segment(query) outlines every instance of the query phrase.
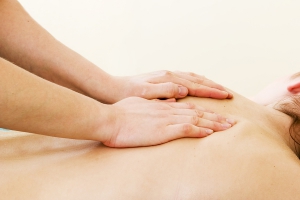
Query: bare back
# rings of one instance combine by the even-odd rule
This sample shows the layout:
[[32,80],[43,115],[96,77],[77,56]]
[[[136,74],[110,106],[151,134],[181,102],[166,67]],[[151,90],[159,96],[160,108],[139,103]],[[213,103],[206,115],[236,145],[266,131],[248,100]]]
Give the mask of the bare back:
[[269,110],[259,106],[237,95],[234,100],[225,100],[201,99],[191,98],[184,101],[194,101],[205,107],[222,114],[228,114],[239,121],[234,127],[225,131],[215,133],[208,137],[200,139],[187,138],[152,147],[116,149],[106,147],[97,142],[53,138],[44,136],[30,135],[7,139],[1,139],[0,144],[0,161],[1,173],[0,188],[1,198],[8,199],[57,199],[172,199],[298,199],[300,192],[300,168],[299,161],[294,153],[285,143],[275,127],[270,127]]

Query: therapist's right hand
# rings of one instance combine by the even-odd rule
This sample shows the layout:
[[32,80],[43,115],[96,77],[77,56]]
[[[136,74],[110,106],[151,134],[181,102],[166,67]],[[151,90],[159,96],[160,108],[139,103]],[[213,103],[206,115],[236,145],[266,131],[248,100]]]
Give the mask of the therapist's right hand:
[[203,108],[189,103],[167,102],[148,100],[137,97],[129,97],[118,102],[112,105],[114,111],[116,115],[114,125],[112,126],[114,130],[111,135],[107,136],[105,141],[102,141],[104,145],[111,147],[131,147],[156,145],[168,142],[179,138],[188,137],[194,137],[199,138],[207,136],[216,131],[221,131],[230,128],[233,124],[228,123],[229,120],[216,114],[207,111]]

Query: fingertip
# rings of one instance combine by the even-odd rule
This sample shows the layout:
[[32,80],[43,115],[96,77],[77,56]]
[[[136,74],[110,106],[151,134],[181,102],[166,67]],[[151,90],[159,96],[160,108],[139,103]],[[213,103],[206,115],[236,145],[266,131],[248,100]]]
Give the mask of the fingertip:
[[226,121],[227,122],[232,125],[232,126],[236,124],[236,121],[232,119],[227,118]]
[[214,133],[214,130],[208,128],[204,128],[198,127],[198,131],[200,131],[195,135],[194,136],[199,138],[203,138],[208,136]]
[[207,97],[217,99],[224,99],[228,98],[229,93],[225,91],[222,91],[215,89],[211,91],[207,91],[209,92],[205,95],[199,95],[199,97]]
[[211,129],[206,129],[205,131],[207,135],[209,135],[213,133],[214,131]]
[[222,129],[225,130],[226,130],[232,127],[232,125],[228,123],[225,123],[221,124]]
[[232,99],[233,98],[233,94],[229,92],[228,93],[227,99]]
[[218,97],[221,99],[232,99],[233,98],[233,94],[227,91],[220,91],[219,95],[220,94],[222,94]]
[[180,97],[185,97],[188,93],[188,89],[186,87],[179,85],[178,88],[178,93]]

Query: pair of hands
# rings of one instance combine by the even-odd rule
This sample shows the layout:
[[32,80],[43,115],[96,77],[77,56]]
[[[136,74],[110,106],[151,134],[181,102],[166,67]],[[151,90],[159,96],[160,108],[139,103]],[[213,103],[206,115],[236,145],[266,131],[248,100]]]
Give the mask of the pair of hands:
[[[176,98],[183,98],[188,95],[198,97],[207,97],[221,99],[232,98],[232,94],[228,92],[220,85],[202,76],[192,73],[178,72],[161,71],[137,76],[123,78],[123,89],[120,96],[124,99],[112,105],[116,118],[114,126],[116,129],[111,135],[108,140],[102,142],[109,147],[124,147],[145,146],[161,144],[173,140],[184,137],[204,137],[216,131],[220,131],[228,129],[234,124],[234,120],[227,119],[217,114],[209,112],[205,108],[189,103],[180,103],[176,102]],[[168,100],[163,101],[159,100],[163,98]]]

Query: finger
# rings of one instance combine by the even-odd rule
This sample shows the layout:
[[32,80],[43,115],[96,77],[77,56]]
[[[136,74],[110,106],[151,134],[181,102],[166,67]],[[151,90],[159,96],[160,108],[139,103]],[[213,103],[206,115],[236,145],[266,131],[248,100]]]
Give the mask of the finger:
[[204,112],[202,118],[205,119],[212,121],[218,122],[221,123],[228,123],[232,125],[234,125],[236,123],[234,119],[226,118],[221,115],[214,113]]
[[185,109],[179,108],[181,109],[173,109],[172,112],[173,115],[178,115],[193,116],[197,116],[204,119],[221,123],[228,123],[232,125],[236,123],[235,122],[233,119],[229,119],[224,117],[221,115],[211,112],[206,112],[204,108],[202,109],[194,108],[196,109]]
[[233,94],[225,89],[224,87],[208,79],[206,79],[203,83],[202,85],[208,86],[209,88],[213,88],[218,89],[218,90],[227,92],[228,94],[227,98],[229,98],[229,99],[233,97]]
[[194,82],[190,82],[193,83],[187,86],[189,92],[187,93],[191,96],[200,97],[207,97],[219,99],[224,99],[228,98],[229,99],[233,97],[233,95],[229,92],[225,90],[221,90],[217,88],[211,87],[210,85],[200,84]]
[[166,129],[166,131],[165,136],[167,141],[169,141],[181,138],[192,137],[198,138],[205,137],[213,133],[213,130],[205,128],[199,127],[189,124],[185,123],[187,124],[181,124],[169,125]]
[[204,76],[200,75],[190,72],[184,72],[178,71],[174,72],[168,71],[159,71],[157,75],[150,80],[148,81],[151,83],[157,83],[168,82],[172,82],[177,84],[186,86],[187,82],[193,82],[199,84],[204,85],[225,91],[225,88],[219,84],[216,83],[208,79]]
[[189,80],[198,84],[204,85],[221,90],[225,91],[225,88],[221,85],[209,79],[204,76],[198,75],[194,73],[190,72],[175,72],[175,74],[181,78]]
[[[224,124],[230,124],[231,126],[235,124],[237,122],[233,119],[227,118],[222,116],[222,115],[209,111],[206,111],[206,109],[202,107],[193,105],[194,104],[189,105],[189,104],[186,105],[182,104],[184,105],[179,105],[178,108],[173,109],[172,112],[173,115],[178,115],[193,116],[197,116],[204,119],[217,122]],[[177,103],[175,104],[173,104],[175,108]],[[184,107],[186,108],[183,108]]]
[[203,97],[219,99],[225,99],[230,97],[230,94],[228,92],[219,90],[220,89],[211,88],[207,86],[201,85],[196,85],[198,86],[194,86],[192,90],[191,88],[189,91],[189,95],[199,97]]
[[149,99],[153,99],[153,98],[157,99],[162,98],[181,98],[185,97],[188,93],[188,89],[187,88],[180,85],[175,84],[171,82],[164,82],[166,83],[150,84],[148,85],[146,89],[143,89],[146,91],[143,97]]
[[[188,90],[189,95],[193,96],[202,97],[208,97],[215,98],[219,99],[232,98],[233,95],[225,90],[224,87],[208,79],[203,76],[197,75],[193,73],[176,72],[176,73],[171,72],[167,71],[164,75],[165,76],[160,76],[153,78],[148,82],[152,83],[156,83],[157,84],[165,82],[171,82],[186,87]],[[173,94],[175,98],[182,98],[186,96],[185,92],[183,94],[175,96],[175,94]],[[204,87],[206,91],[201,91]],[[211,93],[211,96],[206,94]]]
[[[223,86],[211,80],[206,78],[206,77],[193,73],[189,72],[184,72],[176,71],[178,72],[174,72],[174,74],[181,78],[185,80],[188,80],[196,84],[194,84],[195,88],[190,88],[189,86],[189,91],[191,91],[189,94],[193,93],[193,90],[196,90],[197,88],[197,84],[198,84],[202,85],[207,86],[210,88],[214,88],[219,90],[227,92],[228,94],[227,98],[231,99],[233,96],[233,94],[225,89]],[[177,83],[179,84],[186,85],[183,83]]]
[[174,115],[171,121],[170,120],[170,124],[174,124],[187,123],[194,125],[198,127],[207,128],[216,131],[222,131],[227,129],[231,127],[232,125],[226,122],[222,123],[221,122],[213,121],[206,119],[203,118],[196,115],[192,116],[178,115]]

